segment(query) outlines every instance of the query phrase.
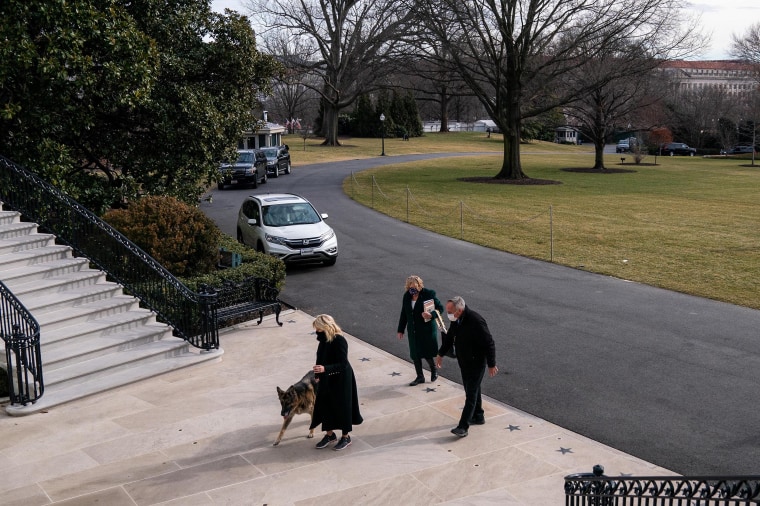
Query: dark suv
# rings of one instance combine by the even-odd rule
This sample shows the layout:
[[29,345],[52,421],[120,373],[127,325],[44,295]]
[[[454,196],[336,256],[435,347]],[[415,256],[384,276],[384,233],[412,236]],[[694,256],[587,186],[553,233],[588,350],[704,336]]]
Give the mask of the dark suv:
[[267,159],[265,154],[259,149],[253,149],[251,150],[238,150],[238,159],[233,163],[225,163],[220,166],[220,179],[218,182],[218,189],[223,190],[226,185],[245,184],[251,184],[253,188],[257,188],[259,183],[267,183]]
[[260,149],[265,155],[267,159],[267,173],[276,179],[281,174],[291,174],[291,164],[288,144],[280,146],[265,147]]
[[691,156],[695,156],[697,149],[689,147],[686,143],[673,143],[669,143],[662,146],[662,154],[671,156],[678,155]]

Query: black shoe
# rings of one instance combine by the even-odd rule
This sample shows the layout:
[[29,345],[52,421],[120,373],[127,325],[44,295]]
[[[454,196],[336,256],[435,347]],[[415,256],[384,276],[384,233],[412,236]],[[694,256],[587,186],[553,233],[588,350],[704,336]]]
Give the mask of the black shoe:
[[434,382],[437,380],[438,376],[437,372],[434,369],[431,373],[431,377],[430,381],[433,382]]
[[416,379],[409,384],[409,386],[415,386],[419,384],[423,384],[425,382],[424,377],[417,377]]
[[330,445],[328,444],[337,440],[337,435],[334,433],[329,435],[327,433],[322,439],[322,440],[317,443],[316,446],[317,449],[322,449]]
[[344,449],[350,445],[351,445],[351,440],[350,436],[346,435],[347,436],[342,436],[339,442],[335,446],[333,449],[336,451],[339,451]]
[[459,427],[455,427],[455,428],[451,430],[451,433],[461,438],[465,437],[468,435],[468,431],[465,429]]
[[468,423],[471,425],[484,425],[485,423],[485,419],[483,418],[473,418],[468,421]]

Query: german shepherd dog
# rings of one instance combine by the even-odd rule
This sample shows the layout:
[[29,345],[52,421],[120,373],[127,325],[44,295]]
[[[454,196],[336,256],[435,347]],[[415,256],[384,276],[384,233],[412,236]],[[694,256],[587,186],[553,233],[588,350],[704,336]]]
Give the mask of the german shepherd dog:
[[[280,443],[285,431],[296,414],[308,413],[312,417],[316,395],[317,382],[313,371],[309,371],[300,381],[290,386],[287,390],[283,391],[280,387],[276,387],[281,406],[281,415],[283,418],[283,425],[273,445],[276,446]],[[307,438],[314,438],[314,429],[310,429]]]

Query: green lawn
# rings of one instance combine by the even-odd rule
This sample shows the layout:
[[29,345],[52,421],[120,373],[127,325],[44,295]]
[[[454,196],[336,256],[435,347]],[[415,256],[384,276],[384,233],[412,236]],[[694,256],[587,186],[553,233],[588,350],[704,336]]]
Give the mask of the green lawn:
[[[563,168],[586,168],[594,165],[590,146],[561,146],[550,143],[525,144],[522,159],[524,172],[533,178],[561,181],[558,185],[516,185],[467,183],[457,179],[464,177],[496,175],[501,164],[501,136],[478,133],[460,134],[431,134],[407,142],[386,138],[386,154],[441,152],[475,152],[494,151],[494,155],[454,158],[389,166],[356,174],[344,181],[344,191],[357,201],[402,220],[433,231],[513,253],[718,300],[760,309],[756,278],[760,276],[760,167],[745,167],[749,159],[658,157],[656,166],[634,165],[629,155],[624,166],[620,166],[620,155],[609,155],[606,167],[632,169],[631,173],[608,174],[569,172]],[[294,165],[322,161],[378,156],[380,139],[347,139],[343,148],[327,148],[308,143],[305,153],[298,150],[296,142],[290,142]],[[643,163],[654,164],[654,157],[647,157]]]

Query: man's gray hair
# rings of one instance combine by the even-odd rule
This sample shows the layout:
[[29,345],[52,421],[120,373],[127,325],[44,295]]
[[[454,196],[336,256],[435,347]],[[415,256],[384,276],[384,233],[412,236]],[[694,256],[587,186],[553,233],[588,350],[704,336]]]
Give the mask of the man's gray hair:
[[449,299],[449,303],[450,302],[454,305],[455,309],[459,311],[463,311],[465,308],[465,300],[460,296],[454,296],[453,298]]

